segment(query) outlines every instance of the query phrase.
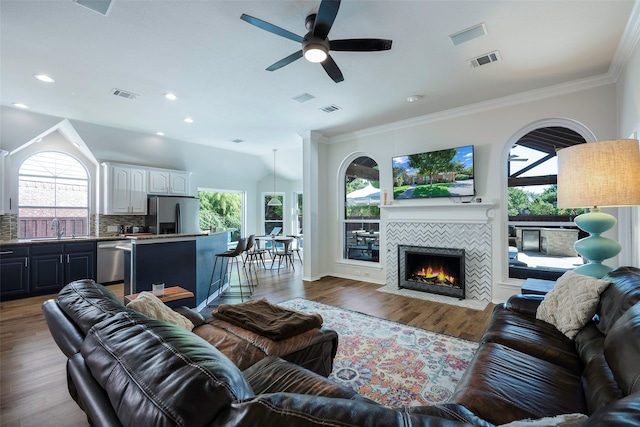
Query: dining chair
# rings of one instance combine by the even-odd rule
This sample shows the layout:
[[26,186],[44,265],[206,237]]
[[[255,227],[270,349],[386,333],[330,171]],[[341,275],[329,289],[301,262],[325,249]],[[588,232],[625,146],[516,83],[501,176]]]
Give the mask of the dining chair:
[[[294,239],[293,240],[291,246],[291,252],[297,254],[298,257],[302,265],[303,262],[301,258],[301,244],[300,244],[302,237],[301,235],[289,235],[286,237],[290,237]],[[292,257],[293,259],[293,254]]]
[[285,266],[291,266],[294,270],[291,246],[294,239],[291,237],[283,237],[281,238],[275,239],[274,243],[277,243],[274,245],[272,263],[270,269],[274,269],[273,268],[276,258],[278,258],[278,270],[280,270],[283,257],[285,262]]

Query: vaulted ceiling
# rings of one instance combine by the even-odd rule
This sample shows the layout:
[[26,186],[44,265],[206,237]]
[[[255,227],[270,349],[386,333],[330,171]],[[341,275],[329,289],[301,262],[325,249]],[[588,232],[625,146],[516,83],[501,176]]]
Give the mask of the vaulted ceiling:
[[[270,157],[271,149],[300,150],[299,131],[316,130],[329,137],[391,122],[431,114],[538,89],[608,74],[615,77],[635,4],[633,0],[473,1],[343,1],[328,37],[332,39],[379,37],[393,40],[392,50],[381,52],[331,52],[345,79],[335,84],[320,66],[301,59],[273,72],[264,69],[301,48],[297,42],[271,34],[239,19],[243,12],[303,36],[305,17],[317,10],[320,1],[177,1],[114,0],[106,17],[69,0],[1,0],[0,5],[1,105],[26,104],[30,111],[151,134],[163,131],[164,137]],[[482,23],[487,34],[456,46],[448,36]],[[497,50],[500,61],[473,68],[468,60]],[[41,72],[55,78],[55,83],[41,82],[32,76]],[[135,100],[111,94],[112,88],[134,93]],[[179,97],[172,102],[162,96],[169,91]],[[294,98],[306,94],[313,96],[304,102]],[[423,96],[416,102],[406,101],[412,95]],[[193,123],[184,123],[185,116],[193,119]]]

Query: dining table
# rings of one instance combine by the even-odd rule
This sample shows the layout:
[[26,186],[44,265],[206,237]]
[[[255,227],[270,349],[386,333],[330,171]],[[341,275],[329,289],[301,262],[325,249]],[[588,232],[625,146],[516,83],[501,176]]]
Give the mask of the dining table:
[[[258,249],[266,249],[270,256],[272,261],[271,268],[272,269],[274,264],[275,256],[275,245],[279,242],[283,243],[288,242],[292,242],[295,237],[272,235],[265,235],[261,236],[255,236],[256,241]],[[272,243],[269,246],[268,243]]]

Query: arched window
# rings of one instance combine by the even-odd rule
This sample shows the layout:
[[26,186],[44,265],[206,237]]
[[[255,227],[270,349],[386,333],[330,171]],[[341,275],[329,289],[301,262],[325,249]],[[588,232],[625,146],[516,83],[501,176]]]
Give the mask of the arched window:
[[509,246],[509,278],[532,278],[554,280],[566,271],[581,265],[583,261],[574,250],[573,245],[579,238],[585,237],[573,222],[573,218],[585,210],[579,209],[558,209],[557,204],[557,150],[586,142],[578,132],[561,126],[548,126],[535,129],[522,136],[511,148],[508,159],[508,204]]
[[[49,151],[32,154],[21,165],[18,174],[18,238],[55,237],[58,230],[68,236],[77,236],[88,235],[89,213],[89,180],[87,170],[76,158],[64,153]],[[53,218],[59,219],[59,226],[52,227]]]
[[348,259],[372,262],[379,262],[380,203],[380,196],[379,171],[377,163],[372,159],[366,156],[359,156],[348,165],[344,175],[344,214],[343,219],[344,241],[344,258]]

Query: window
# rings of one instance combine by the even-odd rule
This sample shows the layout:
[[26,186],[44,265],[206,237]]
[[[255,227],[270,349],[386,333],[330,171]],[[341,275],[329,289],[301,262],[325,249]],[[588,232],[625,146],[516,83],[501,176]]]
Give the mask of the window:
[[87,170],[77,159],[65,153],[47,151],[33,154],[23,162],[18,171],[18,238],[55,237],[56,230],[52,230],[52,222],[55,217],[59,220],[60,230],[67,236],[79,236],[88,235],[89,213],[89,180]]
[[346,169],[344,177],[344,195],[345,193],[343,226],[344,234],[344,258],[348,259],[372,262],[379,262],[380,204],[379,172],[377,163],[369,157],[361,156],[352,161]]
[[587,236],[573,224],[573,218],[584,211],[583,209],[557,209],[557,150],[570,146],[586,142],[583,137],[573,130],[562,127],[546,127],[531,131],[518,140],[510,150],[508,161],[508,201],[509,277],[518,278],[534,278],[554,280],[564,272],[582,264],[582,260],[572,247],[576,240]]
[[[280,193],[262,193],[263,217],[264,233],[268,234],[283,235],[283,223],[284,225],[283,217],[284,195]],[[268,203],[274,197],[282,203],[276,206],[269,206]]]
[[215,228],[217,232],[225,230],[230,231],[230,242],[237,242],[242,235],[243,223],[243,207],[244,193],[227,191],[220,191],[201,189],[197,192],[200,200],[200,228],[204,230],[211,230]]
[[303,193],[294,193],[294,200],[296,201],[296,205],[294,208],[294,221],[293,234],[303,234]]

